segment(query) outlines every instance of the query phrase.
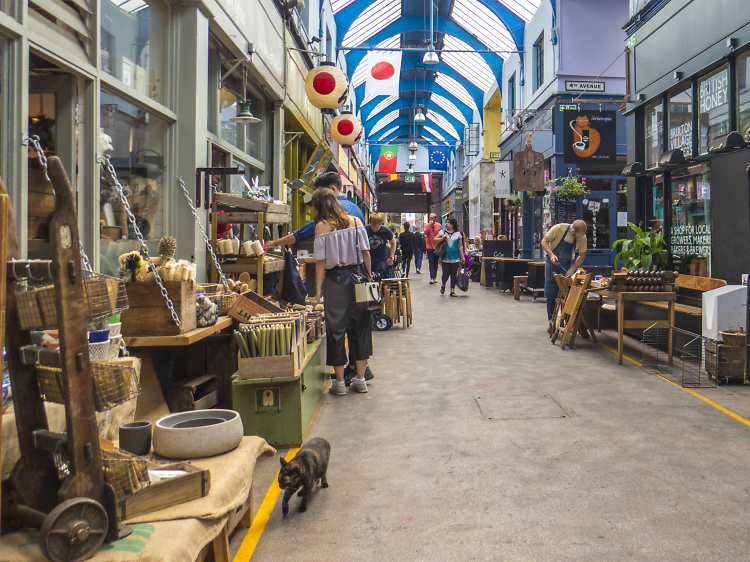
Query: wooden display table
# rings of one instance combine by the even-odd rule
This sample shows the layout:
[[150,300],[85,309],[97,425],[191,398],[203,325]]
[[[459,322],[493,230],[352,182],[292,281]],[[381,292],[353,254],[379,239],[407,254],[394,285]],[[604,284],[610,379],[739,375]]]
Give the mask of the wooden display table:
[[[625,329],[647,329],[656,323],[663,322],[663,320],[624,320],[624,307],[627,302],[653,303],[666,302],[668,309],[668,323],[669,327],[674,327],[676,293],[670,292],[619,292],[606,289],[594,289],[590,292],[616,301],[618,324],[618,364],[623,365],[623,338]],[[673,353],[672,346],[673,334],[670,328],[668,340],[668,365],[672,364]]]
[[276,447],[300,446],[329,382],[332,369],[326,365],[326,341],[325,336],[307,345],[307,354],[304,362],[294,376],[251,379],[233,379],[231,385],[233,409],[240,413],[243,423],[245,435],[256,435],[264,438],[270,444]]

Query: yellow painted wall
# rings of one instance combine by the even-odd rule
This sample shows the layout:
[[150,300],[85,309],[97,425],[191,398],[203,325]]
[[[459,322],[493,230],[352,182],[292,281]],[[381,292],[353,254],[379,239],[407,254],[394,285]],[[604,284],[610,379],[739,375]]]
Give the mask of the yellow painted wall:
[[503,124],[503,114],[499,111],[501,107],[501,95],[499,87],[494,93],[483,110],[484,134],[484,160],[498,160],[497,156],[491,158],[490,153],[499,153],[500,149],[497,146],[500,142]]

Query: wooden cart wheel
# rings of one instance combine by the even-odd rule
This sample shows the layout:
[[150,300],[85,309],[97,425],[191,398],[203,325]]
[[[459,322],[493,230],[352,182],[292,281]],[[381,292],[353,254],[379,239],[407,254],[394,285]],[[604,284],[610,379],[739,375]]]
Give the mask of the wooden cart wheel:
[[107,534],[108,524],[108,518],[105,509],[97,502],[89,498],[81,497],[68,500],[55,507],[45,519],[40,531],[39,544],[43,555],[52,562],[80,562],[91,558],[103,543]]

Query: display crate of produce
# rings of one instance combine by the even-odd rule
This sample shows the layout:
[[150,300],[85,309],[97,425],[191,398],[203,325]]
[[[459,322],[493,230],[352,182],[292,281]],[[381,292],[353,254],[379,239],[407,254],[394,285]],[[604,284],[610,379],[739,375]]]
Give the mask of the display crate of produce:
[[251,290],[242,294],[237,298],[229,309],[228,315],[239,322],[247,322],[257,316],[270,313],[280,313],[284,310]]
[[[130,308],[121,314],[122,328],[123,337],[178,335],[180,332],[172,317],[166,301],[156,282],[127,282],[126,287]],[[196,285],[194,281],[167,281],[163,282],[183,328],[184,333],[196,329]]]
[[242,379],[273,378],[292,378],[297,376],[305,360],[307,347],[305,312],[268,314],[257,317],[246,324],[242,324],[237,334],[239,352],[237,378]]

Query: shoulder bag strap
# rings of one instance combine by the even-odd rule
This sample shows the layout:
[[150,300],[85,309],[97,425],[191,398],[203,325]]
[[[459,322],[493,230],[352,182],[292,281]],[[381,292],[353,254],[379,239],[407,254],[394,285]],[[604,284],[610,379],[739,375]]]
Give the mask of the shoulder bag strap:
[[[355,238],[355,253],[357,257],[358,261],[357,267],[363,266],[363,255],[361,252],[358,241],[358,230],[359,226],[357,226],[356,221],[356,217],[355,220],[354,232]],[[364,267],[365,272],[365,276],[368,281],[372,281],[371,276],[366,267]]]

